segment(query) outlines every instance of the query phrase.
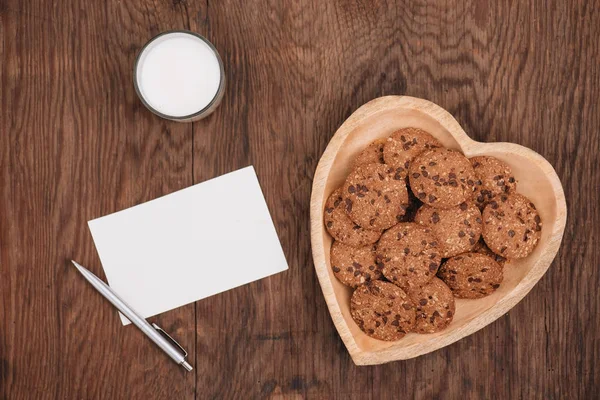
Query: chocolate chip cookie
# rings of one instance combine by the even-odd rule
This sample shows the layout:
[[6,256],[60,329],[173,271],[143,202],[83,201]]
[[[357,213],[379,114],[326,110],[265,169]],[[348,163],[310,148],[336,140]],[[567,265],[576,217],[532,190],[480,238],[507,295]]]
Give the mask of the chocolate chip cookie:
[[408,296],[402,289],[390,283],[381,281],[370,281],[358,287],[352,294],[350,308],[352,317],[362,331],[374,338],[386,341],[394,341],[400,339],[413,329],[415,322],[415,308]]
[[345,204],[342,197],[342,188],[338,188],[330,195],[325,205],[324,216],[325,226],[332,237],[336,240],[353,247],[361,247],[375,243],[381,237],[381,231],[368,230],[360,227],[349,218],[345,210]]
[[515,192],[517,183],[510,167],[504,162],[494,157],[488,156],[478,156],[470,159],[477,178],[473,198],[481,210],[494,198],[502,194],[509,194]]
[[386,138],[376,140],[367,146],[355,159],[354,166],[362,165],[366,164],[377,163],[384,164],[383,151],[384,146],[388,139]]
[[424,285],[434,277],[441,261],[439,249],[437,240],[429,228],[413,223],[400,223],[384,233],[377,245],[377,265],[382,267],[383,275],[393,283],[407,290],[412,287]]
[[461,152],[444,148],[436,148],[425,151],[416,157],[410,164],[409,173],[410,186],[415,195],[426,204],[438,208],[449,208],[471,199],[474,190],[475,180],[475,174],[470,162]]
[[475,245],[471,251],[471,252],[476,253],[482,254],[492,258],[503,268],[508,261],[508,260],[500,255],[496,254],[487,246],[482,237]]
[[438,278],[433,278],[432,281],[421,287],[409,291],[409,297],[416,306],[416,321],[414,331],[418,333],[432,333],[440,331],[446,328],[451,322],[455,313],[455,301],[452,292],[448,286]]
[[365,229],[378,230],[386,229],[396,224],[408,208],[408,195],[405,180],[395,174],[395,170],[384,164],[368,164],[358,166],[350,173],[343,187],[342,195],[346,212],[352,221]]
[[495,253],[509,259],[522,258],[528,256],[536,246],[541,236],[542,222],[534,204],[526,197],[517,193],[507,195],[501,195],[486,206],[483,212],[483,237],[488,247]]
[[370,245],[358,248],[352,247],[336,241],[332,245],[330,254],[331,266],[335,276],[339,281],[348,286],[352,287],[356,287],[368,281],[380,279],[382,275],[380,268],[376,267],[375,258],[375,249],[374,245]]
[[448,258],[471,250],[480,238],[482,230],[482,218],[478,207],[471,203],[464,202],[457,206],[446,209],[435,208],[424,204],[417,212],[415,218],[415,222],[428,226],[438,239],[440,253],[442,258]]
[[465,253],[449,259],[441,266],[438,275],[451,289],[455,297],[470,299],[474,299],[484,297],[494,292],[500,285],[503,279],[503,271],[501,266],[490,257],[477,253]]
[[392,133],[385,144],[383,152],[383,156],[385,163],[391,167],[395,168],[405,177],[408,173],[408,169],[411,161],[419,154],[425,150],[442,146],[440,142],[427,132],[421,129],[409,127],[401,129]]

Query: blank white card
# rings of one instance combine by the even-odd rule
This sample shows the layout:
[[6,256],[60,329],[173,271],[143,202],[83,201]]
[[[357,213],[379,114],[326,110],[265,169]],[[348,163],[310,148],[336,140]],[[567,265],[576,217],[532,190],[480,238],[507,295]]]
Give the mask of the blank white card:
[[[286,270],[288,266],[253,167],[251,166],[130,208],[88,222],[98,253],[111,288],[135,310],[146,318],[268,276]],[[122,323],[126,326],[130,322],[121,315]]]

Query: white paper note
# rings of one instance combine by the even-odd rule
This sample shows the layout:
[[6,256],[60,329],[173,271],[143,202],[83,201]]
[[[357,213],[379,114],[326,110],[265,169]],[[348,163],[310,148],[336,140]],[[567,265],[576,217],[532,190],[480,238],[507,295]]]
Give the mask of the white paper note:
[[[288,266],[253,167],[250,166],[131,208],[88,222],[98,253],[111,288],[135,310],[146,318],[268,276],[286,270]],[[122,323],[126,326],[130,322],[121,314]]]

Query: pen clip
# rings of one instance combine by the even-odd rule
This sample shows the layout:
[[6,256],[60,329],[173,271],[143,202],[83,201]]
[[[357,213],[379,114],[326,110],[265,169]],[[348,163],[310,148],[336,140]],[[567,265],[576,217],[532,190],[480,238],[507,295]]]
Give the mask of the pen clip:
[[181,350],[184,356],[184,359],[188,355],[187,351],[176,341],[166,332],[155,323],[152,323],[153,328],[155,329],[162,335],[167,339],[169,340],[177,347]]

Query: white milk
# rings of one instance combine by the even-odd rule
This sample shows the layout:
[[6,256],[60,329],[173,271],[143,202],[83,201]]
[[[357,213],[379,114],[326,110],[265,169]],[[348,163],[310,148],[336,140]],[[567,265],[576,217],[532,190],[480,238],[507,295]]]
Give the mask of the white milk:
[[[157,37],[148,44],[139,56],[136,68],[136,81],[138,93],[151,111],[159,113],[168,118],[179,119],[191,116],[205,109],[215,98],[220,97],[213,103],[218,103],[222,94],[223,79],[220,61],[215,50],[199,37],[189,33],[181,32],[170,32]],[[194,119],[202,118],[212,112],[213,106],[206,112]]]

